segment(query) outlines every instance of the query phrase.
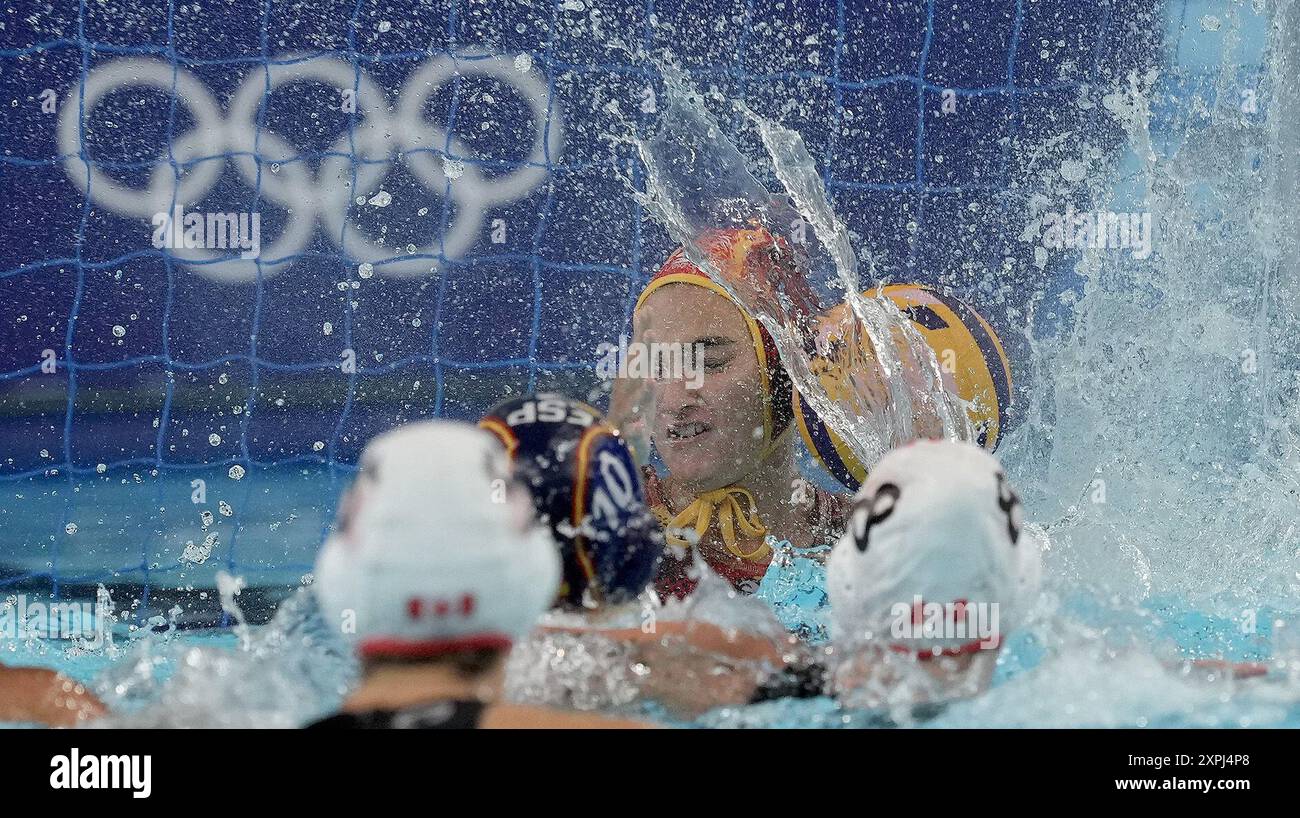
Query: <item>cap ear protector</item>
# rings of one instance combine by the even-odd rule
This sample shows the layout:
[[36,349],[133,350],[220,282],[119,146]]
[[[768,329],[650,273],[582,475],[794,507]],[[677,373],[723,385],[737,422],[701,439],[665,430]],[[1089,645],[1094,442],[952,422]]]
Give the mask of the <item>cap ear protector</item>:
[[[987,321],[965,303],[920,284],[887,285],[880,292],[910,319],[934,353],[946,380],[950,376],[957,396],[967,403],[969,415],[977,436],[975,442],[986,450],[994,450],[1006,428],[1007,410],[1011,402],[1012,381],[1010,364],[999,339]],[[858,490],[868,471],[841,436],[834,431],[796,391],[792,397],[794,421],[809,451],[828,472],[851,491]],[[848,391],[851,372],[838,362],[816,359],[812,367],[826,393],[833,395]],[[827,332],[850,320],[849,305],[841,304],[826,313],[819,322]],[[869,349],[863,349],[859,360],[873,360]],[[875,298],[878,290],[864,291],[864,298]],[[863,336],[859,342],[865,346],[871,342]]]
[[549,527],[559,548],[563,577],[557,601],[573,608],[636,598],[651,582],[664,547],[658,519],[649,510],[636,462],[626,444],[596,408],[559,394],[543,393],[508,400],[493,408],[478,424],[496,436],[505,446],[514,465],[515,476],[530,490],[536,513]]

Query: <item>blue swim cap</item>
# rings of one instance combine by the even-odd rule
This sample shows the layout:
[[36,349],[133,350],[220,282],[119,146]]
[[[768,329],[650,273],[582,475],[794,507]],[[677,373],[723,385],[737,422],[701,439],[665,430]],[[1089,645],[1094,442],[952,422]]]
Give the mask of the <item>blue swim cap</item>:
[[626,601],[639,595],[653,579],[664,546],[659,522],[648,507],[636,463],[624,441],[596,408],[557,393],[543,393],[507,400],[490,411],[478,424],[500,438],[514,462],[517,476],[530,489],[538,515],[552,528],[563,562],[563,578],[557,602],[574,608]]

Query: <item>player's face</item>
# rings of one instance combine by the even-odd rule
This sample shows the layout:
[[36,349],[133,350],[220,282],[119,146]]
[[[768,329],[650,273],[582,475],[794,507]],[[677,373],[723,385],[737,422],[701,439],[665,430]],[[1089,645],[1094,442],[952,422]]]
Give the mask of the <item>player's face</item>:
[[748,326],[734,303],[702,287],[676,283],[665,285],[651,294],[636,315],[636,339],[646,343],[675,343],[703,351],[703,378],[694,382],[688,378],[656,378],[652,383],[655,393],[652,439],[673,478],[696,490],[707,491],[734,483],[754,467],[764,447],[764,398],[760,366]]

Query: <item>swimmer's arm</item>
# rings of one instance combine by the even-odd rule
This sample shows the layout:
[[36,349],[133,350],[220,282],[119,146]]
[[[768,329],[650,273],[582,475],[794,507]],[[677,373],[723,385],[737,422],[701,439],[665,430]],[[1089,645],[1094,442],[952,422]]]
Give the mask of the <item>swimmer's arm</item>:
[[[599,629],[600,635],[635,645],[658,645],[666,637],[679,637],[692,647],[704,652],[744,661],[766,661],[777,667],[784,664],[783,651],[768,638],[743,631],[725,629],[710,623],[698,622],[657,622],[654,632],[646,633],[639,628]],[[545,631],[584,633],[592,629],[586,628],[545,627]]]
[[615,378],[613,382],[607,419],[629,446],[638,465],[645,466],[650,461],[650,433],[646,418],[653,409],[653,396],[647,391],[648,381],[634,378]]
[[650,671],[643,684],[643,693],[681,717],[694,718],[716,707],[737,706],[760,700],[766,681],[777,667],[776,675],[784,675],[788,654],[795,655],[798,642],[793,636],[787,636],[785,643],[753,633],[726,629],[710,623],[697,622],[658,623],[659,638],[651,639],[646,633],[638,645],[639,659]]
[[103,704],[74,680],[50,670],[39,668],[11,668],[0,665],[0,722],[36,723],[58,727],[70,727],[101,716],[106,712]]
[[651,723],[629,719],[619,719],[578,712],[572,712],[536,706],[502,704],[489,707],[479,725],[486,729],[653,729],[657,727]]
[[752,663],[736,661],[695,649],[679,641],[675,643],[648,643],[641,646],[639,658],[645,670],[641,683],[641,695],[654,701],[679,718],[693,719],[708,711],[719,707],[744,705],[752,699],[766,673]]
[[616,378],[613,383],[607,417],[610,423],[621,430],[630,422],[634,422],[634,412],[639,392],[638,385],[631,378]]
[[[867,341],[867,330],[852,309],[845,309],[840,313],[838,329],[831,335],[841,341],[830,345],[827,354],[817,356],[852,373],[845,381],[867,408],[889,405],[893,399],[891,390],[872,344]],[[913,438],[942,437],[944,433],[942,418],[932,400],[915,400],[919,396],[929,396],[929,390],[926,385],[925,361],[917,359],[915,352],[900,330],[893,333],[892,341],[899,356],[901,368],[898,376],[907,383],[912,397],[913,425]]]
[[[830,338],[838,338],[842,343],[822,347],[820,356],[852,373],[843,383],[857,393],[855,401],[874,412],[892,402],[892,393],[870,343],[859,344],[857,339],[866,339],[867,331],[852,309],[836,308],[819,313],[817,300],[807,283],[807,258],[786,242],[772,241],[762,252],[751,252],[746,257],[744,275],[733,283],[738,295],[751,314],[773,316],[799,336],[806,350],[813,350],[820,329],[830,330]],[[924,361],[915,360],[910,344],[902,332],[896,332],[891,339],[896,346],[902,365],[899,375],[910,385],[913,396],[928,394]],[[927,400],[913,400],[913,438],[944,436],[940,411]],[[867,355],[865,360],[860,357],[860,350]],[[827,325],[837,321],[839,326]]]
[[[642,694],[657,702],[679,717],[692,718],[717,707],[743,705],[757,697],[767,672],[760,668],[784,667],[785,661],[781,646],[769,638],[741,631],[729,630],[704,622],[657,622],[655,633],[644,633],[638,628],[600,630],[600,634],[636,647],[636,660],[649,670],[642,683]],[[557,631],[586,631],[582,628],[546,628]]]

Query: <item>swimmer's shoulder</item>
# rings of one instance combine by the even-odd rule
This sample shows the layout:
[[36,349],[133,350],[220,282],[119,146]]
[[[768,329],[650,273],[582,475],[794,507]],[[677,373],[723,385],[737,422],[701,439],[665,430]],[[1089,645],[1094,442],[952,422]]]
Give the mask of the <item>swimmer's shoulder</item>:
[[594,714],[529,705],[497,704],[485,709],[479,727],[485,729],[652,729],[656,726],[646,722],[602,716]]

